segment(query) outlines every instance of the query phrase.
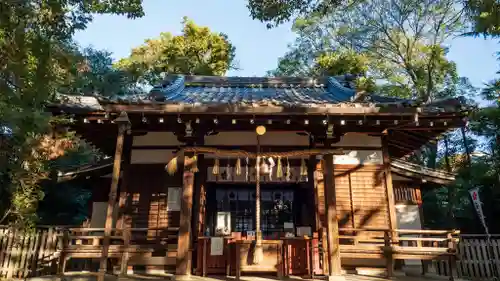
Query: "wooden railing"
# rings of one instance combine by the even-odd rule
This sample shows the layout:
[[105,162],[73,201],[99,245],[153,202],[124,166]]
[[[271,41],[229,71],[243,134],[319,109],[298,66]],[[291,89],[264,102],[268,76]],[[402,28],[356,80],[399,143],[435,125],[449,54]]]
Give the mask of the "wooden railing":
[[[429,230],[405,230],[399,229],[395,230],[379,229],[340,229],[340,249],[342,257],[357,258],[361,258],[384,259],[386,266],[388,276],[392,276],[394,273],[395,260],[413,259],[420,260],[448,260],[451,271],[456,266],[458,235],[459,231]],[[424,263],[423,273],[427,273],[427,263]]]
[[[120,272],[125,275],[129,266],[134,265],[175,265],[177,253],[177,237],[178,228],[169,227],[171,228],[138,228],[112,229],[109,236],[110,242],[108,253],[108,258],[116,258],[121,259]],[[105,236],[105,228],[70,228],[62,230],[60,236],[61,244],[59,263],[59,274],[63,274],[65,270],[67,261],[71,258],[92,259],[101,258]],[[159,257],[153,257],[152,253],[157,250],[167,250],[167,254]]]
[[[367,229],[340,229],[340,251],[342,260],[349,259],[369,259],[380,260],[387,270],[387,275],[392,277],[395,266],[395,260],[413,259],[422,260],[447,260],[453,267],[456,257],[457,231],[405,230]],[[327,263],[326,257],[325,244],[321,243],[323,238],[315,232],[312,238],[282,238],[282,258],[283,264],[277,269],[284,276],[294,275],[307,276],[321,275],[328,271],[326,267]],[[227,274],[236,272],[237,265],[234,261],[238,259],[232,238],[224,239],[224,255],[216,256],[210,256],[210,240],[204,237],[198,245],[198,253],[204,253],[198,256],[198,268],[197,273],[201,275],[210,274]]]
[[[15,277],[22,278],[36,275],[39,270],[41,274],[55,273],[55,267],[59,268],[60,273],[64,271],[65,261],[70,258],[99,259],[102,254],[104,235],[104,228],[41,228],[31,235],[0,228],[0,265],[0,277]],[[453,269],[456,254],[457,232],[449,231],[415,230],[358,229],[340,229],[340,251],[344,263],[346,258],[378,259],[388,267],[388,274],[392,274],[395,259],[439,260]],[[175,266],[177,251],[177,228],[133,228],[128,230],[112,229],[110,237],[109,257],[121,260],[120,269],[123,273],[130,265]],[[285,275],[321,275],[327,271],[324,240],[324,235],[315,233],[311,238],[293,238],[283,243],[282,255],[283,267],[279,269]],[[210,256],[209,240],[204,243],[198,243],[198,258],[203,256],[212,259],[223,259],[218,261],[210,260],[206,263],[204,273],[219,273],[223,274],[227,272],[234,273],[235,269],[232,263],[235,259],[233,252],[223,256]],[[153,256],[153,252],[158,250],[162,251],[162,256]],[[203,262],[199,260],[198,265],[201,274]],[[475,259],[467,257],[472,264]],[[205,253],[202,249],[205,244]]]

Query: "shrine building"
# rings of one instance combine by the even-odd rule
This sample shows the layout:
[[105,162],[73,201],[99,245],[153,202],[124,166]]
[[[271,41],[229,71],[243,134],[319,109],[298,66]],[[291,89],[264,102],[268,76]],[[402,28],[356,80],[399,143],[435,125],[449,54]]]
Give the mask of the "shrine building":
[[69,229],[63,260],[74,258],[101,258],[101,273],[111,270],[109,260],[115,260],[121,275],[141,269],[151,272],[170,273],[179,277],[193,275],[222,275],[275,274],[281,277],[293,275],[310,277],[321,275],[340,280],[345,272],[367,268],[380,268],[389,276],[404,265],[439,259],[449,260],[452,267],[455,256],[455,230],[422,230],[421,193],[435,184],[444,185],[454,181],[454,174],[426,168],[407,162],[407,157],[444,132],[464,125],[467,109],[459,97],[427,103],[355,92],[353,76],[302,78],[219,77],[171,75],[147,94],[133,96],[107,97],[62,96],[59,102],[47,107],[55,115],[68,115],[72,120],[71,128],[110,157],[97,165],[59,173],[59,181],[80,179],[92,182],[89,228]]

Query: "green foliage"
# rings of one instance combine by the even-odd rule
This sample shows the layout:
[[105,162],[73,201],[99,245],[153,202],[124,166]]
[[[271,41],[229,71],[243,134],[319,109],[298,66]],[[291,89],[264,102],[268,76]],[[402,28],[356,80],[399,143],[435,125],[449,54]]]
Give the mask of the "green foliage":
[[500,36],[500,5],[499,1],[495,0],[469,0],[465,2],[467,14],[473,23],[473,30],[467,33],[469,35],[496,36],[494,37]]
[[317,57],[314,68],[316,73],[322,75],[328,75],[333,76],[337,75],[350,74],[365,75],[368,71],[368,60],[367,56],[363,54],[359,54],[351,49],[349,50],[344,50],[322,54]]
[[[293,0],[289,1],[273,0],[248,0],[248,7],[251,15],[253,18],[265,23],[268,28],[274,27],[299,17],[308,17],[312,15],[321,16],[327,15],[334,12],[343,11],[346,6],[351,6],[365,3],[365,0],[348,0],[344,1],[338,0]],[[496,0],[456,0],[453,4],[458,7],[462,7],[461,14],[465,14],[468,22],[473,26],[465,33],[471,35],[498,36],[500,33],[500,3]],[[412,26],[408,28],[418,29],[420,26]],[[392,5],[390,1],[384,5]],[[441,1],[432,1],[438,3]]]
[[132,50],[130,57],[122,59],[116,64],[116,68],[132,73],[139,81],[153,85],[159,83],[162,79],[162,75],[171,73],[193,75],[214,75],[218,76],[223,75],[230,69],[234,67],[233,62],[235,55],[235,48],[230,42],[225,34],[212,32],[209,28],[199,26],[189,19],[184,17],[182,35],[174,36],[170,33],[161,33],[159,38],[146,40],[145,44]]
[[107,13],[124,14],[132,18],[143,15],[140,0],[91,1],[73,0],[67,1],[56,0],[52,1],[0,1],[0,79],[0,127],[2,131],[0,146],[0,172],[1,212],[0,223],[11,223],[20,227],[32,226],[36,221],[36,212],[39,201],[45,196],[41,186],[42,181],[48,178],[50,170],[50,161],[64,155],[65,151],[74,144],[74,138],[66,135],[49,135],[52,126],[50,122],[51,118],[45,111],[44,106],[64,85],[73,65],[74,53],[67,51],[73,49],[71,38],[75,31],[83,29],[92,19],[92,13]]
[[277,76],[286,75],[315,75],[319,73],[361,73],[368,86],[358,85],[374,89],[372,81],[378,81],[377,91],[386,95],[417,99],[427,101],[454,94],[448,90],[466,81],[458,76],[455,64],[446,59],[447,50],[443,45],[446,39],[463,31],[464,26],[453,0],[432,1],[402,0],[397,1],[367,0],[359,4],[342,5],[342,8],[323,15],[314,14],[295,20],[294,29],[298,37],[286,55],[279,60],[277,69],[268,74]]
[[65,78],[60,87],[59,92],[68,94],[89,95],[116,96],[140,93],[142,90],[137,84],[135,79],[132,74],[126,71],[120,70],[113,67],[113,60],[110,52],[102,50],[98,50],[88,47],[80,51],[80,49],[68,50],[68,53],[71,54],[71,66],[65,76]]
[[248,0],[248,5],[252,18],[267,23],[267,27],[270,28],[288,21],[295,16],[304,15],[312,13],[318,13],[323,14],[328,12],[337,7],[342,3],[349,1],[333,0],[291,0],[287,1],[277,0]]

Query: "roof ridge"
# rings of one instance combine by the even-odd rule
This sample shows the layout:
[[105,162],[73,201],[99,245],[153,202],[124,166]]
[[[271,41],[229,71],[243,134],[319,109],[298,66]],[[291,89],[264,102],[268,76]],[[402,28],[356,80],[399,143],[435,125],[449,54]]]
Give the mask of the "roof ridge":
[[314,86],[321,85],[326,86],[331,78],[336,79],[339,83],[346,81],[352,81],[355,77],[351,75],[309,77],[296,77],[292,76],[272,77],[255,77],[233,76],[217,76],[195,75],[182,75],[175,74],[167,75],[160,85],[155,87],[164,87],[183,77],[185,84],[198,84],[221,85],[243,86],[255,84],[270,85],[295,85]]

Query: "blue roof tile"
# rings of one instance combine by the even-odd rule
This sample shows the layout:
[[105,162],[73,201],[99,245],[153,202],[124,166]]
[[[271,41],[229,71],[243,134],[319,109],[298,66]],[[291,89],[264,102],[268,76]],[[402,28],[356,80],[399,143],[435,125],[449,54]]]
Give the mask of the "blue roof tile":
[[[293,78],[289,77],[277,78],[245,77],[186,76],[185,76],[175,75],[167,78],[162,85],[154,87],[150,92],[149,99],[158,102],[172,103],[205,104],[219,104],[223,103],[236,104],[269,104],[285,106],[306,105],[334,104],[352,101],[357,92],[351,86],[354,77],[346,76],[320,78],[316,79],[308,78]],[[378,100],[382,102],[401,102],[404,100],[389,98],[379,98],[370,94],[371,102]]]

